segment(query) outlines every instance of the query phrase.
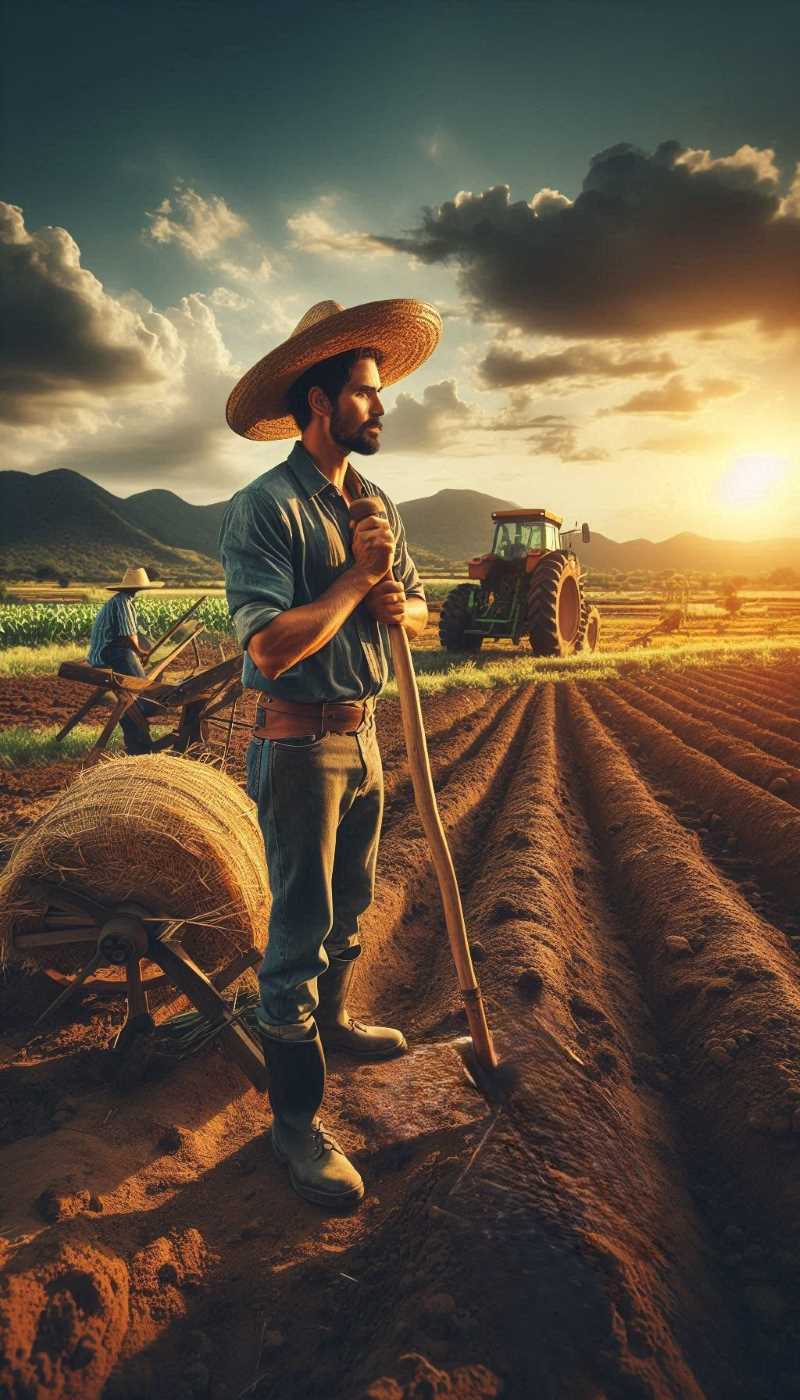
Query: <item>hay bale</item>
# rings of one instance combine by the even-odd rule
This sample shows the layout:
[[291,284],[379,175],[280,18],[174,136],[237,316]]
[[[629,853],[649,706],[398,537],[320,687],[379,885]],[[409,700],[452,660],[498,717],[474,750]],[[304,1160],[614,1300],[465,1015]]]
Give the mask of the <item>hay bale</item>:
[[[186,950],[208,971],[253,946],[264,947],[269,896],[262,839],[253,805],[233,780],[210,764],[179,757],[156,754],[112,759],[86,769],[58,798],[46,815],[20,838],[0,879],[0,961],[30,959],[33,954],[14,950],[15,935],[41,927],[48,902],[30,888],[37,879],[58,883],[110,905],[133,901],[154,914],[185,918],[192,926],[181,939]],[[80,967],[91,953],[90,944],[51,952],[45,948],[35,954],[37,961],[66,973]]]

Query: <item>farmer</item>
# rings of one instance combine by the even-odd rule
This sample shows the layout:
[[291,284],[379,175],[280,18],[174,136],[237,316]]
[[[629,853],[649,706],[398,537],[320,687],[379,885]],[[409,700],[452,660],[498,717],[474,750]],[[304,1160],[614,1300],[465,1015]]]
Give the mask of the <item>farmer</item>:
[[[317,1118],[326,1082],[323,1044],[366,1060],[387,1058],[408,1048],[401,1031],[354,1020],[345,1000],[360,948],[358,919],[372,901],[383,801],[383,778],[375,729],[374,702],[387,680],[388,637],[382,624],[402,625],[411,638],[427,625],[427,604],[396,507],[380,487],[358,474],[347,454],[374,455],[380,447],[383,388],[417,369],[438,344],[442,323],[434,308],[412,300],[391,300],[344,309],[332,300],[314,305],[285,342],[259,361],[236,385],[227,403],[227,423],[242,436],[261,441],[301,436],[288,457],[234,496],[226,511],[219,539],[230,612],[245,652],[243,683],[259,692],[256,723],[246,757],[248,792],[258,807],[272,894],[268,944],[260,971],[259,1022],[268,1070],[273,1148],[300,1196],[326,1206],[349,1206],[364,1196],[361,1176]],[[388,516],[349,524],[349,505],[362,494],[381,496]]]
[[[137,592],[162,588],[163,582],[150,580],[144,567],[128,567],[120,584],[108,585],[113,596],[103,604],[93,621],[88,659],[91,665],[110,668],[119,673],[141,677],[146,675],[141,661],[149,656],[149,639],[139,632],[134,598]],[[140,755],[151,751],[152,745],[146,726],[139,722],[128,711],[120,720],[126,752],[130,755]],[[142,718],[154,712],[156,707],[145,700],[139,700],[134,707]]]

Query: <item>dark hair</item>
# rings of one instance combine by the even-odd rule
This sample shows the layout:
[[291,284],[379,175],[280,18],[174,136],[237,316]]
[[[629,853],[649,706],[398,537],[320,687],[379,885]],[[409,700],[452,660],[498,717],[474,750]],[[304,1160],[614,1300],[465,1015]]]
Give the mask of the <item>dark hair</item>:
[[382,352],[372,347],[363,347],[346,351],[328,358],[309,368],[286,391],[286,400],[290,411],[301,431],[305,430],[312,418],[312,411],[308,403],[308,393],[314,387],[320,387],[334,405],[342,389],[347,382],[353,367],[357,361],[363,358],[373,359],[379,368],[383,357]]

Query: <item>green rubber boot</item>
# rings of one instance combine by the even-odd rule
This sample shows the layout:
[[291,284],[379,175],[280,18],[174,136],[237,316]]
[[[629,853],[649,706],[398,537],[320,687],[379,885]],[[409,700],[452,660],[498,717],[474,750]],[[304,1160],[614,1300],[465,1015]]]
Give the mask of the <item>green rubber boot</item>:
[[276,1040],[261,1034],[267,1068],[268,1091],[274,1117],[271,1132],[273,1150],[278,1160],[287,1165],[292,1186],[301,1197],[318,1205],[335,1210],[349,1209],[364,1197],[363,1180],[334,1137],[326,1131],[316,1115],[323,1098],[325,1079],[325,1060],[319,1033],[315,1028],[313,1036],[303,1041]]
[[354,971],[356,958],[331,957],[329,966],[318,982],[319,1002],[316,1019],[326,1050],[343,1050],[357,1058],[379,1060],[395,1056],[407,1050],[407,1043],[401,1031],[389,1027],[363,1024],[349,1014],[346,1008],[347,994]]

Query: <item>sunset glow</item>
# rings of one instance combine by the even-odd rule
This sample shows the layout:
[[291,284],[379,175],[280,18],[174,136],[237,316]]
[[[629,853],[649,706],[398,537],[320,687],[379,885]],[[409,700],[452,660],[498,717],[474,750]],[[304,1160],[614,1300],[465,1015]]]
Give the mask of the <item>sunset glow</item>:
[[770,454],[749,454],[736,459],[716,482],[714,494],[718,505],[736,510],[776,503],[782,494],[781,489],[787,479],[789,465],[786,459]]

